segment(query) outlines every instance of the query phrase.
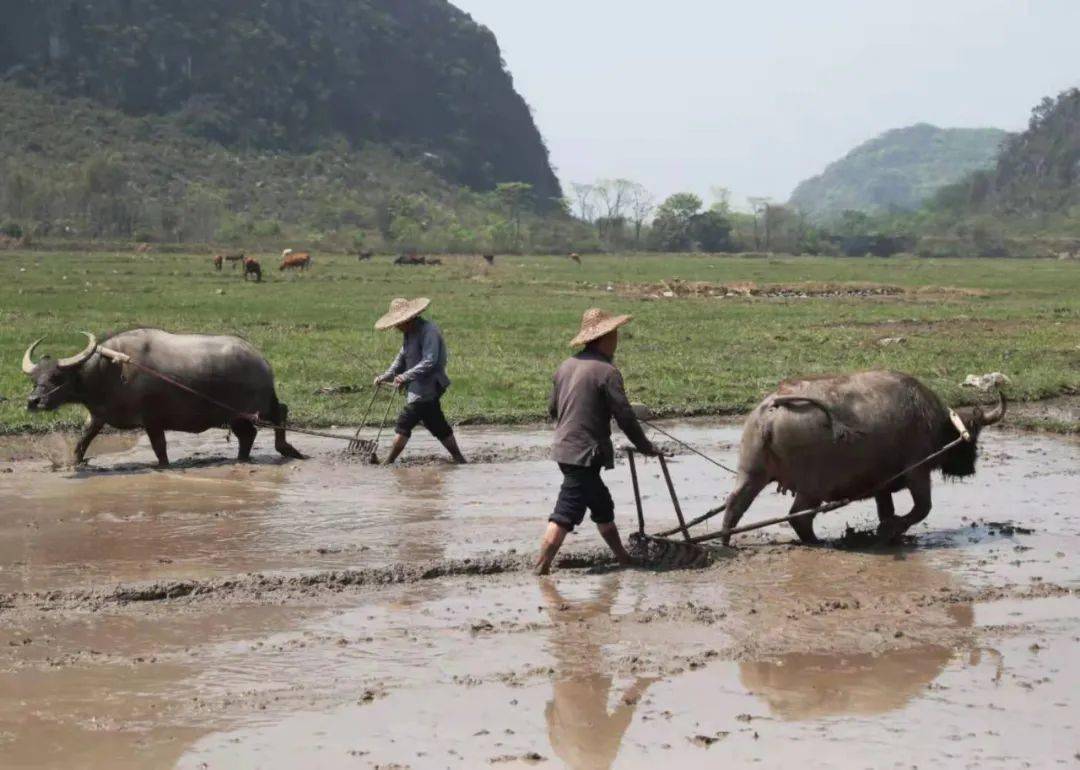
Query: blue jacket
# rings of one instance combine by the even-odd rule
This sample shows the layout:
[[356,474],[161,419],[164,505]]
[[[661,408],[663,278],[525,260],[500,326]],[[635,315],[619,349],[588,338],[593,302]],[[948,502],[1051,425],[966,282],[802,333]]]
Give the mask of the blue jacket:
[[448,351],[440,329],[435,323],[418,317],[413,327],[404,337],[402,347],[390,368],[383,375],[383,379],[390,380],[399,375],[403,375],[407,383],[407,403],[435,400],[451,385],[446,370]]

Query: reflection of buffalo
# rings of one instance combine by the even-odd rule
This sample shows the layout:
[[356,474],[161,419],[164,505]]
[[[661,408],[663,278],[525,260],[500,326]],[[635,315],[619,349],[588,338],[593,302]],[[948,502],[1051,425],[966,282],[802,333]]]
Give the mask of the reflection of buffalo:
[[[789,720],[844,714],[878,714],[901,708],[941,674],[959,647],[972,647],[973,606],[966,604],[931,604],[906,613],[902,608],[910,604],[912,595],[935,596],[955,585],[949,573],[934,567],[918,552],[904,556],[795,549],[786,554],[783,569],[743,576],[730,585],[734,615],[751,619],[745,629],[731,629],[739,636],[745,635],[755,649],[777,651],[757,661],[739,662],[740,676],[746,688],[766,701],[775,715]],[[775,598],[767,603],[758,599],[762,590]],[[802,609],[797,622],[789,621],[794,608]],[[927,640],[911,647],[912,639]]]
[[603,673],[603,645],[609,642],[586,622],[589,618],[610,614],[619,586],[617,576],[610,576],[602,582],[595,598],[585,602],[567,602],[549,578],[541,582],[541,591],[553,622],[549,648],[557,663],[552,697],[545,710],[550,742],[554,751],[569,767],[582,770],[607,770],[615,761],[624,736],[632,721],[637,702],[654,680],[640,677],[631,683],[610,712],[608,706],[613,680],[612,675]]
[[[941,674],[954,655],[954,650],[944,646],[923,645],[915,647],[888,651],[881,655],[865,654],[852,655],[793,653],[765,661],[741,662],[739,668],[742,685],[768,702],[773,714],[787,720],[810,719],[844,714],[865,715],[881,714],[901,708],[918,695]],[[949,608],[959,627],[969,627],[974,619],[971,605],[955,605]]]

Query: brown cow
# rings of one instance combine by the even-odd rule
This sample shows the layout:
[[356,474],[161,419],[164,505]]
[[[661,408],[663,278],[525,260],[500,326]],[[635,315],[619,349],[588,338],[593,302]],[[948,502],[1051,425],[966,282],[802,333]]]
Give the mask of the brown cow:
[[569,259],[570,259],[579,265],[581,264],[581,260],[579,254],[575,253],[568,254]]
[[221,272],[223,264],[223,255],[218,254],[213,257],[212,262],[217,271]]
[[291,249],[285,249],[282,254],[282,261],[278,269],[283,271],[287,269],[298,269],[302,271],[311,266],[313,262],[311,255],[307,252],[295,252]]

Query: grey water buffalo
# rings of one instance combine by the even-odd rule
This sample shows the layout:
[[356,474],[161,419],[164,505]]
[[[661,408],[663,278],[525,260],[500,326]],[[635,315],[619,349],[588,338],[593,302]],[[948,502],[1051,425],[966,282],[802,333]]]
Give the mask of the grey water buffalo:
[[[761,490],[772,481],[796,496],[790,512],[812,509],[824,502],[876,498],[880,539],[890,541],[927,517],[931,509],[931,471],[940,470],[946,477],[965,477],[975,474],[976,441],[982,428],[1002,420],[1006,410],[1005,396],[999,394],[999,403],[987,411],[976,405],[955,410],[971,438],[920,467],[909,468],[961,436],[948,408],[936,394],[913,376],[889,371],[870,371],[846,375],[785,381],[759,404],[746,420],[741,441],[737,486],[727,499],[724,529],[734,528]],[[814,544],[813,515],[791,520],[792,527],[803,542]],[[906,488],[914,501],[913,509],[904,516],[895,516],[892,495]],[[892,476],[903,473],[883,488]]]
[[[272,369],[264,357],[245,340],[232,336],[173,334],[154,328],[140,328],[110,336],[99,345],[94,335],[84,332],[90,341],[82,353],[65,358],[44,357],[35,363],[32,356],[41,339],[31,344],[23,356],[22,369],[35,383],[27,405],[30,411],[55,409],[69,402],[86,406],[91,417],[75,448],[75,463],[82,463],[88,446],[106,424],[119,429],[144,428],[161,467],[168,466],[165,430],[200,433],[212,427],[229,427],[239,440],[239,461],[248,461],[257,430],[255,419],[275,424],[275,448],[284,457],[303,458],[287,441],[285,427],[288,410],[276,397]],[[115,363],[111,351],[130,357],[134,363]],[[174,382],[167,382],[139,366],[157,371]],[[176,383],[202,394],[196,396]]]

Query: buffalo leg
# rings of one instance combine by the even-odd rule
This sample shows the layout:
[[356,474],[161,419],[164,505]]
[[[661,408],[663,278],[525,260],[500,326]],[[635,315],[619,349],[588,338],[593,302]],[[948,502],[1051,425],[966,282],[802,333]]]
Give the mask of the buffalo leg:
[[879,521],[883,523],[895,517],[895,508],[891,492],[884,492],[876,495],[875,499]]
[[281,455],[288,458],[299,459],[306,459],[306,457],[289,443],[286,438],[286,431],[285,427],[288,414],[288,409],[287,405],[278,402],[276,406],[276,413],[272,421],[279,427],[275,427],[275,449]]
[[930,512],[932,506],[931,485],[931,476],[928,470],[920,468],[905,477],[906,484],[913,500],[913,506],[910,512],[902,517],[897,517],[887,524],[883,525],[883,538],[890,540],[894,539],[925,519]]
[[250,459],[250,454],[257,432],[257,430],[253,424],[246,420],[235,420],[230,423],[230,427],[233,433],[237,438],[239,447],[238,458],[238,462],[248,462]]
[[888,492],[885,492],[875,495],[875,499],[879,521],[877,532],[878,538],[881,540],[887,541],[896,535],[894,531],[896,518],[895,511],[895,507],[892,494]]
[[146,431],[148,436],[153,450],[158,460],[158,466],[163,468],[169,466],[169,461],[167,453],[167,447],[164,430],[156,427],[151,427],[147,426]]
[[[732,529],[737,525],[742,516],[765,486],[769,483],[768,477],[763,473],[754,473],[740,472],[737,485],[727,499],[723,524],[724,529]],[[722,538],[723,545],[729,545],[730,536],[726,536]]]
[[79,465],[85,462],[85,454],[90,444],[99,433],[105,425],[104,421],[95,416],[91,416],[91,420],[80,437],[74,449],[74,464]]
[[[809,515],[789,520],[790,524],[803,544],[816,544],[820,542],[813,529],[813,521],[816,515]],[[792,514],[813,508],[820,504],[820,500],[815,500],[797,493],[789,513]]]

